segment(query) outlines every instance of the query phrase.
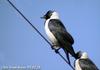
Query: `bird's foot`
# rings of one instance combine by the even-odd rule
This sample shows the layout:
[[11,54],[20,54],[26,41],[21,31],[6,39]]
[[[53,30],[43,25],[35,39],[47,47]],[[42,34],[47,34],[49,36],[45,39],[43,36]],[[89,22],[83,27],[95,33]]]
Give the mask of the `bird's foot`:
[[51,48],[53,50],[55,50],[55,47],[58,45],[52,45]]
[[61,48],[56,46],[59,46],[57,45],[52,45],[51,47],[53,51],[54,49],[55,53],[60,53],[57,51]]
[[52,44],[51,49],[54,50],[54,46]]
[[59,50],[59,49],[55,49],[55,53],[60,53],[58,52]]

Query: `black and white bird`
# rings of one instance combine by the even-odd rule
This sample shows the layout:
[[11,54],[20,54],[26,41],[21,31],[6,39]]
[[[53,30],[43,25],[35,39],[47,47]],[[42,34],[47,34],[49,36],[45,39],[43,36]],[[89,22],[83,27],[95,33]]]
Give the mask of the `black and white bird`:
[[52,48],[56,50],[59,50],[57,49],[62,48],[66,54],[67,58],[70,64],[69,57],[69,52],[74,58],[78,58],[77,57],[72,46],[74,42],[74,41],[73,37],[69,34],[65,27],[59,18],[59,16],[57,12],[55,11],[49,10],[42,18],[46,19],[45,20],[45,30],[47,35],[49,39],[53,45]]
[[77,54],[79,58],[76,60],[75,61],[75,70],[99,70],[95,64],[89,59],[87,53],[85,52],[81,52],[80,50]]

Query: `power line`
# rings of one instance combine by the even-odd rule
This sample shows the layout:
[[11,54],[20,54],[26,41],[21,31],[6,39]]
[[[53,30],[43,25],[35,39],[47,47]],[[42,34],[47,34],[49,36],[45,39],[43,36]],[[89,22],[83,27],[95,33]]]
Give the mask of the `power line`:
[[34,28],[39,35],[51,46],[53,45],[44,37],[34,25],[22,14],[14,5],[11,1],[7,0],[18,13],[30,24],[30,27],[31,25],[33,29]]
[[[25,19],[29,24],[32,28],[34,28],[39,35],[40,35],[51,47],[52,45],[41,33],[29,20],[16,8],[18,7],[15,7],[15,6],[11,1],[7,0],[9,3],[9,5],[10,3],[12,7]],[[75,70],[73,66],[70,64],[68,62],[60,53],[59,50],[57,54],[70,66],[73,70]]]
[[59,56],[70,66],[73,70],[75,70],[73,66],[70,64],[68,62],[61,54],[61,53],[58,52]]

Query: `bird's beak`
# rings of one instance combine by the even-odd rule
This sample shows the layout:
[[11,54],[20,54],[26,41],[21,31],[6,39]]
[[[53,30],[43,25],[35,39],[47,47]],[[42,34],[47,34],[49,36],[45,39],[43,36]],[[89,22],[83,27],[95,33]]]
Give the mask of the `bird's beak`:
[[39,17],[42,19],[44,19],[44,17]]
[[46,18],[45,14],[43,17],[39,17],[42,19],[45,19]]

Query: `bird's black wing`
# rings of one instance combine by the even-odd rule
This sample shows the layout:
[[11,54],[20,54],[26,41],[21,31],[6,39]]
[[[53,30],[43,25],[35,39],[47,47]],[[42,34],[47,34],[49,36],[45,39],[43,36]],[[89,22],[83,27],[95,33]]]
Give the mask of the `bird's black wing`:
[[52,19],[49,21],[49,25],[48,25],[50,30],[56,38],[60,46],[67,51],[74,57],[75,57],[75,53],[73,48],[72,45],[74,42],[74,40],[70,34],[69,34],[64,26],[60,20],[56,19]]
[[79,59],[79,64],[82,69],[83,70],[99,70],[93,62],[89,59]]
[[74,43],[74,39],[73,38],[67,31],[65,27],[60,20],[56,19],[51,19],[49,22],[49,27],[50,31],[55,33],[55,30],[58,34],[59,36],[59,34],[64,35],[60,37],[64,37],[65,41],[67,40],[70,44],[73,44]]

